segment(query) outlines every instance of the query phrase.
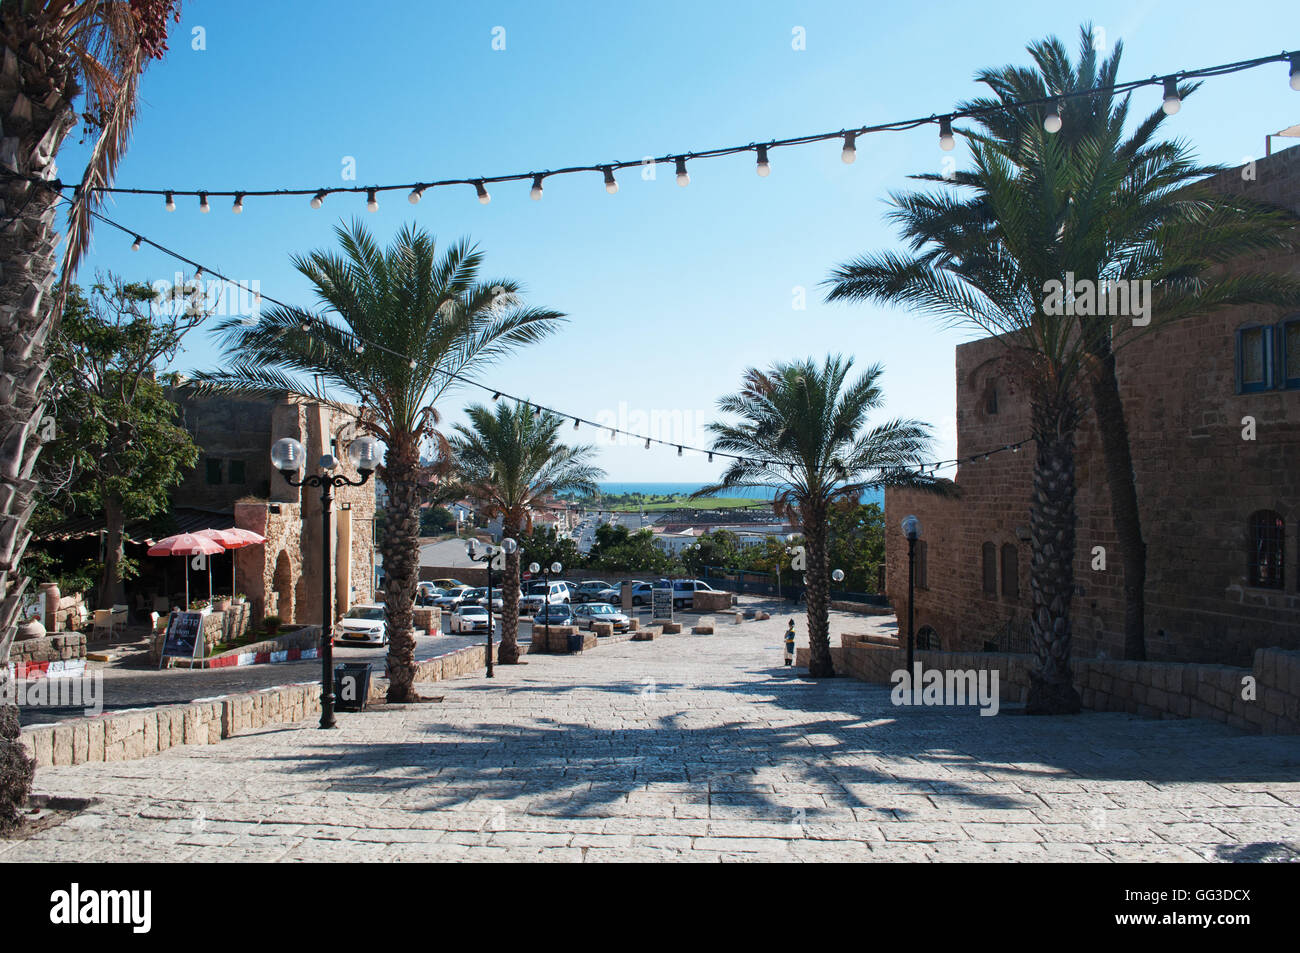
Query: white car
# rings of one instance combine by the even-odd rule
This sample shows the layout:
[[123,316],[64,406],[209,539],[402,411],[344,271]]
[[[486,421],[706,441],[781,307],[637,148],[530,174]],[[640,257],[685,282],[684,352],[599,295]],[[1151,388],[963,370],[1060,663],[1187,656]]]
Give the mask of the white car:
[[464,633],[480,631],[487,632],[489,621],[488,611],[485,607],[469,604],[462,604],[450,615],[449,628],[451,633]]
[[548,585],[544,582],[534,582],[529,585],[528,592],[520,601],[520,612],[529,615],[534,615],[545,605],[568,605],[571,599],[569,586],[568,582],[552,582]]
[[337,641],[348,644],[387,645],[386,618],[384,606],[376,604],[360,604],[350,608],[339,621],[335,629],[334,637]]
[[465,598],[467,593],[471,591],[472,587],[464,586],[450,588],[445,590],[442,596],[435,599],[434,605],[446,611],[453,611],[461,605]]

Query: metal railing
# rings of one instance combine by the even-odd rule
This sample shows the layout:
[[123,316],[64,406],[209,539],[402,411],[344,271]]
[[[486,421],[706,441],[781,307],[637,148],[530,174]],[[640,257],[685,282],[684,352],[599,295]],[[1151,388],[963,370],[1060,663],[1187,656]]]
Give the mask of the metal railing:
[[[795,601],[800,599],[804,588],[802,583],[788,573],[781,575],[779,590],[776,574],[758,571],[733,569],[705,566],[701,571],[700,578],[718,588],[725,588],[741,594],[777,596]],[[831,588],[830,597],[832,601],[856,602],[883,607],[889,606],[885,595],[880,593],[862,593]]]

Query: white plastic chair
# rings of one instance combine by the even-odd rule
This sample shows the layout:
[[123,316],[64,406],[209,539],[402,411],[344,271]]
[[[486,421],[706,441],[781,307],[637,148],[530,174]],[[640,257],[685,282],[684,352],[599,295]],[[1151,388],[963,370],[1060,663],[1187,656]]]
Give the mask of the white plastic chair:
[[111,642],[115,626],[115,620],[112,610],[99,609],[94,611],[93,621],[92,638],[98,637],[101,632],[106,632]]

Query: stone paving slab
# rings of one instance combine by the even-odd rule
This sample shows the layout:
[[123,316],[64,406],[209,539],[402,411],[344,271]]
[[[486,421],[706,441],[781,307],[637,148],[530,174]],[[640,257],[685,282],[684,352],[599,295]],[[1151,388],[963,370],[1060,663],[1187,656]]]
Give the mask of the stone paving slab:
[[[1300,738],[1252,736],[1209,721],[1153,721],[1111,712],[1062,718],[980,717],[974,709],[894,708],[887,688],[845,679],[811,680],[780,662],[786,612],[767,621],[722,627],[712,636],[672,635],[650,642],[609,643],[581,656],[530,656],[526,665],[498,667],[495,680],[469,677],[437,683],[444,702],[340,715],[338,731],[281,726],[209,746],[176,748],[147,760],[49,768],[38,773],[38,792],[99,799],[87,811],[26,841],[0,841],[0,860],[217,861],[774,861],[1045,862],[1300,860]],[[862,619],[835,613],[831,629],[862,627]]]

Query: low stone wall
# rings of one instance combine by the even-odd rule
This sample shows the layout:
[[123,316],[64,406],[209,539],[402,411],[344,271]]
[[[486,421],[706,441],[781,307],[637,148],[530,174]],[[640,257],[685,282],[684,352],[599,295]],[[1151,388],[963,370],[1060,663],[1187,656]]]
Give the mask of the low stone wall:
[[532,632],[530,652],[534,653],[569,654],[568,637],[575,634],[583,636],[583,650],[594,648],[598,645],[598,637],[592,632],[584,632],[575,626],[558,625],[547,627],[535,625]]
[[311,683],[284,686],[187,704],[118,712],[97,717],[23,728],[19,739],[39,768],[93,762],[133,760],[148,757],[179,745],[211,745],[242,732],[256,730],[268,724],[297,723],[320,714],[320,686]]
[[831,601],[831,610],[857,614],[874,616],[887,615],[895,615],[895,610],[889,607],[877,606],[865,603],[846,601]]
[[[252,654],[257,655],[318,647],[320,635],[320,625],[310,625],[285,632],[272,640],[265,640],[228,650],[216,655],[206,655],[201,659],[193,660],[197,663],[208,664],[215,660]],[[149,656],[152,665],[157,666],[160,660],[160,655],[166,632],[157,632],[150,635]],[[185,667],[190,665],[190,659],[175,659],[173,664]]]
[[[1075,687],[1085,708],[1098,711],[1118,711],[1156,718],[1200,717],[1267,734],[1300,734],[1300,651],[1266,648],[1256,650],[1251,669],[1209,664],[1166,662],[1144,662],[1089,658],[1072,660]],[[926,668],[999,671],[999,695],[1004,702],[1024,702],[1028,695],[1031,656],[1022,654],[917,651],[914,656]],[[839,651],[831,650],[837,669],[865,681],[889,684],[892,671],[905,668],[905,649],[869,643],[864,637],[844,635]],[[807,649],[797,653],[806,666]]]
[[86,655],[86,635],[78,632],[64,633],[12,642],[9,661],[13,663],[24,664],[84,659]]
[[427,607],[417,607],[413,609],[412,622],[414,628],[422,630],[431,635],[441,634],[441,608],[434,606]]
[[[486,645],[477,643],[440,656],[417,662],[414,683],[433,682],[469,675],[477,674],[486,670]],[[382,699],[387,686],[378,687],[372,682],[371,700]],[[493,642],[493,657],[494,661],[498,658],[499,642]],[[529,649],[527,645],[519,645],[520,654],[526,654]]]

